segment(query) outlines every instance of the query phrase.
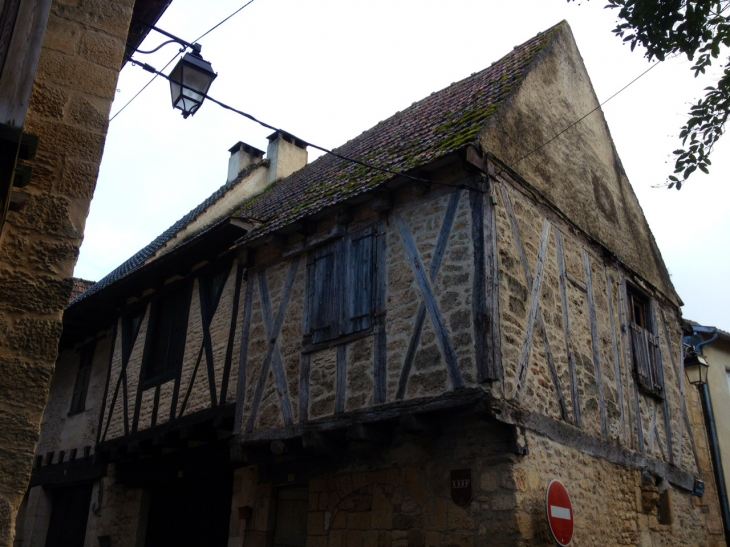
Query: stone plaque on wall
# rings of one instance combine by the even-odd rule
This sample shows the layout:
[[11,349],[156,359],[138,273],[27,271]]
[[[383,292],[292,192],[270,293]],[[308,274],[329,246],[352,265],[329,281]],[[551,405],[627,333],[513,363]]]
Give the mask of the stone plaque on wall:
[[471,469],[451,470],[451,496],[452,500],[456,505],[465,506],[471,501],[472,495]]

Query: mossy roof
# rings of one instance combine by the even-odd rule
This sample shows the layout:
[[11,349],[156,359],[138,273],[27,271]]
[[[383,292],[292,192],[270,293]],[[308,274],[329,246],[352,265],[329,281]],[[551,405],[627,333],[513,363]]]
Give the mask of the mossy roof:
[[[557,26],[543,32],[521,45],[487,68],[426,97],[334,150],[338,154],[374,165],[401,172],[406,172],[427,164],[475,141],[487,121],[523,79],[531,63],[554,34]],[[246,241],[255,238],[359,194],[373,189],[393,176],[326,154],[270,188],[244,205],[234,216],[256,219],[264,222],[245,237]]]
[[[408,172],[464,147],[475,141],[487,121],[524,78],[532,61],[549,41],[560,23],[525,42],[487,68],[428,96],[363,133],[335,150],[338,154],[399,172]],[[262,193],[243,205],[233,216],[256,219],[262,223],[247,234],[245,240],[254,239],[359,194],[373,189],[390,179],[392,175],[380,172],[326,154],[292,175],[273,184]],[[163,246],[240,181],[248,173],[243,173],[238,179],[224,185],[136,254],[71,302],[71,306],[139,269]]]

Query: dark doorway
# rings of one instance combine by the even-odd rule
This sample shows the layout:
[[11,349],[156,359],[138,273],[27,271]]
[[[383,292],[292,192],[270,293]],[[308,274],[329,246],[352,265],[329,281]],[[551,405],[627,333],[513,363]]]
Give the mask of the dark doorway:
[[50,521],[45,543],[45,547],[83,547],[85,539],[87,522],[92,492],[92,483],[84,485],[53,489],[52,494],[52,507]]
[[308,489],[304,488],[282,489],[278,492],[275,529],[274,534],[274,547],[305,547],[307,542],[308,506],[309,496]]
[[152,488],[145,547],[166,547],[172,545],[176,547],[226,547],[228,542],[233,477],[232,472],[203,478],[189,479],[181,479],[176,483]]

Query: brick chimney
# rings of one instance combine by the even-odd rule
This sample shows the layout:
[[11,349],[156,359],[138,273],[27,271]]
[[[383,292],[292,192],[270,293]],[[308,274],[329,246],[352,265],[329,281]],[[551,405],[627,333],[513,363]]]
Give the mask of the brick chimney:
[[268,137],[269,143],[267,151],[267,156],[270,163],[268,181],[270,183],[282,178],[287,177],[307,165],[308,155],[306,148],[308,144],[288,133],[279,131]]
[[239,174],[249,166],[261,162],[265,152],[240,141],[229,149],[230,155],[228,169],[227,182],[231,182],[238,178]]

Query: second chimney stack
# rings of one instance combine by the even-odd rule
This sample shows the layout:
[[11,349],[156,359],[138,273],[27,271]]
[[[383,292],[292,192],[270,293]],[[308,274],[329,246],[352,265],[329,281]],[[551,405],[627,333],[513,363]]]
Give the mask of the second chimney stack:
[[270,163],[268,181],[270,183],[288,176],[306,166],[308,160],[307,143],[299,139],[288,133],[278,131],[268,137],[269,143],[267,151],[267,157]]

